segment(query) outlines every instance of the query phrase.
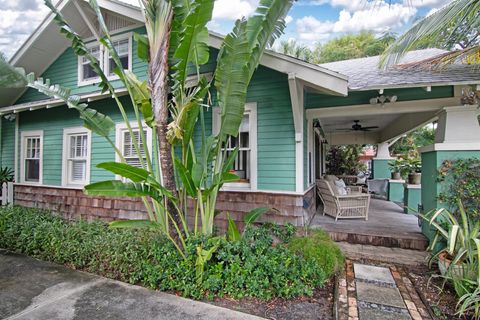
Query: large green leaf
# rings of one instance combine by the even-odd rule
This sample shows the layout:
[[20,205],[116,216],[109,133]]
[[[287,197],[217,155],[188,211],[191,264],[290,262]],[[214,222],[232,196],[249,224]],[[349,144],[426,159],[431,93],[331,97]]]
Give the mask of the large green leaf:
[[97,167],[107,170],[115,174],[131,180],[133,182],[139,182],[146,181],[150,175],[148,171],[142,168],[135,167],[125,163],[111,162],[104,162],[97,165]]
[[248,225],[253,223],[262,215],[272,210],[272,208],[266,207],[262,207],[260,208],[255,208],[245,215],[244,220],[245,224]]
[[16,68],[10,65],[6,60],[0,59],[0,87],[7,88],[24,88],[27,83],[26,79],[25,72],[22,68]]
[[194,66],[199,66],[208,62],[209,58],[208,37],[208,29],[205,27],[212,17],[213,6],[214,0],[192,0],[191,7],[183,22],[183,29],[173,57],[178,61],[174,68],[176,71],[174,77],[181,85],[182,91],[184,86],[188,72],[189,63],[193,63]]
[[174,162],[175,168],[182,182],[184,187],[189,195],[193,197],[197,195],[195,184],[192,179],[191,173],[189,171],[183,164],[180,160],[176,158]]
[[150,92],[149,90],[147,81],[140,81],[134,73],[128,70],[125,70],[125,82],[129,89],[138,108],[142,114],[144,118],[146,124],[151,127],[155,126],[155,122],[151,100]]
[[77,110],[80,114],[80,118],[84,121],[84,126],[102,137],[109,137],[110,133],[114,130],[115,124],[111,118],[93,109],[89,108],[87,104],[83,103],[80,103],[80,97],[75,95],[71,95],[71,89],[63,87],[59,85],[51,85],[48,79],[39,78],[35,81],[35,75],[31,72],[26,78],[29,87],[33,88],[42,93],[50,97],[63,100],[69,108]]
[[227,213],[228,227],[227,234],[228,240],[233,241],[237,241],[241,240],[241,235],[235,223],[231,218],[229,213]]
[[114,221],[109,223],[109,227],[111,228],[115,228],[120,229],[120,228],[137,229],[156,229],[161,228],[159,224],[153,221],[147,220],[122,220],[118,221]]
[[246,30],[246,20],[237,20],[233,31],[225,37],[223,44],[218,56],[216,73],[215,78],[215,86],[217,90],[219,107],[221,107],[221,127],[219,135],[222,140],[228,135],[237,136],[239,127],[243,117],[246,98],[246,93],[249,82],[249,78],[248,63],[251,51],[249,45]]
[[88,195],[99,196],[126,197],[151,197],[157,199],[160,197],[156,190],[146,184],[129,182],[124,182],[116,180],[108,180],[87,185],[84,189],[84,193]]
[[142,61],[147,62],[149,61],[149,48],[148,37],[143,34],[135,33],[134,32],[133,37],[137,44],[137,55]]

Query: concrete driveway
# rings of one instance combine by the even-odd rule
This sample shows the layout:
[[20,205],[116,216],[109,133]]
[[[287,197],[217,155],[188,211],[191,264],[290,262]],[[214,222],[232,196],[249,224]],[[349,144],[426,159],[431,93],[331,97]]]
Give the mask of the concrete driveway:
[[124,283],[73,270],[54,264],[37,260],[26,256],[10,253],[0,249],[0,319],[60,319],[64,320],[75,319],[116,319],[179,319],[183,320],[194,319],[235,319],[250,320],[261,318],[160,292],[149,290],[142,287],[129,285]]

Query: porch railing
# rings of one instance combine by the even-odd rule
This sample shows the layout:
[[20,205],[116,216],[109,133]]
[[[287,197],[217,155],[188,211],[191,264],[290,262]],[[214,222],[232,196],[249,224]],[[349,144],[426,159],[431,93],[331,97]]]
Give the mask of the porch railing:
[[1,185],[0,192],[0,205],[3,206],[9,204],[13,204],[13,198],[14,194],[13,189],[13,182],[5,182]]

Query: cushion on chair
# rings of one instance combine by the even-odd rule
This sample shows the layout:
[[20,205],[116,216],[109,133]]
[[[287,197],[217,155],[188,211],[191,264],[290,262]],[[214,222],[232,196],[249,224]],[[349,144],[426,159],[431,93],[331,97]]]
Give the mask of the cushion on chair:
[[338,194],[341,195],[347,195],[347,190],[345,182],[342,179],[334,181],[335,188]]

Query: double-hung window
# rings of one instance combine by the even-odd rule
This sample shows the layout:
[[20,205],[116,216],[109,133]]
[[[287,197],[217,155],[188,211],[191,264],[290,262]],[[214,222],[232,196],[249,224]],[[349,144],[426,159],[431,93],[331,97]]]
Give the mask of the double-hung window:
[[[92,54],[98,61],[100,67],[109,79],[114,79],[117,77],[114,71],[116,65],[108,50],[102,45],[98,44],[98,42],[94,42],[87,45],[90,54]],[[132,37],[130,33],[112,37],[112,43],[117,52],[123,69],[127,70],[131,70],[132,64]],[[99,77],[90,65],[89,60],[84,57],[79,57],[78,64],[78,84],[81,86],[99,82]]]
[[64,141],[63,172],[63,186],[83,186],[89,183],[90,179],[90,154],[91,136],[90,131],[83,128],[71,128],[67,129],[64,129]]
[[[127,164],[137,167],[142,168],[142,163],[146,166],[147,149],[151,155],[152,145],[151,147],[152,139],[152,129],[144,125],[141,130],[137,124],[132,122],[131,125],[133,136],[130,132],[126,124],[117,124],[116,131],[116,145],[122,154]],[[147,145],[146,149],[142,141],[140,133],[142,129]],[[138,150],[135,148],[135,142],[137,142]],[[117,155],[117,161],[120,161],[119,157]]]
[[[229,156],[238,146],[238,154],[233,164],[232,171],[239,176],[239,180],[234,183],[229,183],[225,184],[225,189],[247,189],[256,190],[257,184],[257,132],[256,109],[256,103],[248,103],[245,107],[245,111],[239,128],[239,132],[237,136],[229,136],[224,144],[222,150]],[[213,127],[214,133],[218,133],[220,128],[220,108],[214,108],[213,113]]]
[[30,183],[35,183],[42,184],[42,170],[43,140],[43,131],[25,131],[21,133],[21,182]]

